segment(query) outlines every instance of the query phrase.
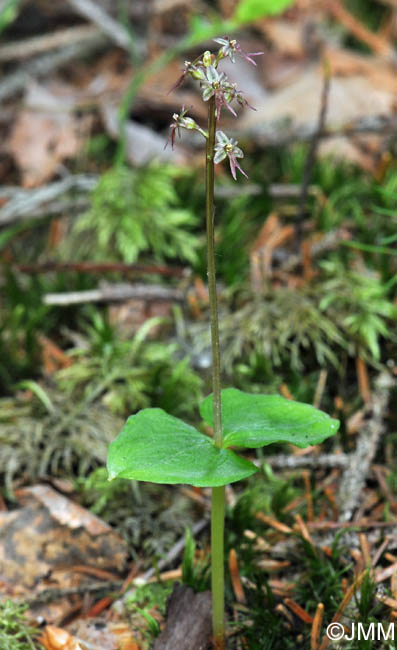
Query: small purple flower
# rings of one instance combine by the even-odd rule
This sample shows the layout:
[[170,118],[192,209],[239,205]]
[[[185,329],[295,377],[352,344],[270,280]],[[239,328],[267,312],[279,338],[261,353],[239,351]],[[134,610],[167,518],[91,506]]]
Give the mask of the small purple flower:
[[249,103],[243,96],[243,94],[241,91],[237,93],[236,97],[237,101],[242,107],[246,106],[252,110],[257,111],[257,109],[250,104]]
[[206,77],[205,76],[203,70],[190,62],[191,61],[185,61],[184,68],[180,76],[175,83],[168,92],[167,94],[169,94],[178,88],[182,85],[185,79],[188,74],[194,78],[200,80]]
[[254,65],[257,63],[250,57],[262,55],[265,53],[263,52],[247,53],[235,39],[230,39],[227,37],[224,38],[218,38],[213,40],[222,46],[219,51],[223,58],[229,57],[234,64],[235,62],[235,54],[238,54],[248,61]]
[[165,145],[164,150],[171,140],[171,148],[174,149],[176,132],[180,138],[180,128],[184,128],[188,130],[198,130],[206,139],[208,136],[207,132],[202,129],[195,121],[195,120],[189,117],[185,117],[188,110],[183,105],[179,116],[176,112],[173,116],[173,121],[170,126],[171,132],[169,137]]
[[182,126],[181,122],[184,118],[188,110],[183,105],[179,116],[177,113],[173,114],[173,121],[170,126],[171,132],[169,137],[165,145],[164,149],[167,147],[169,142],[171,141],[171,146],[172,150],[174,149],[176,133],[179,137],[181,136],[180,131],[180,127]]
[[231,138],[228,138],[225,133],[221,131],[217,131],[216,136],[217,142],[214,149],[215,154],[214,157],[214,161],[216,164],[222,161],[228,156],[231,172],[233,177],[236,181],[236,168],[247,178],[248,178],[247,174],[242,169],[236,159],[244,157],[243,151],[237,146],[237,141]]
[[236,89],[236,84],[231,84],[229,88],[225,93],[226,98],[228,102],[234,101],[232,100],[236,99],[240,106],[244,107],[246,106],[255,111],[258,110],[251,105],[250,105],[248,101],[243,97],[243,92]]
[[204,101],[208,101],[213,96],[215,96],[216,110],[217,119],[219,119],[222,106],[226,106],[229,111],[235,116],[238,116],[230,104],[235,92],[235,86],[230,83],[225,73],[220,73],[212,66],[208,66],[205,71],[205,78],[200,82],[203,89],[202,97]]

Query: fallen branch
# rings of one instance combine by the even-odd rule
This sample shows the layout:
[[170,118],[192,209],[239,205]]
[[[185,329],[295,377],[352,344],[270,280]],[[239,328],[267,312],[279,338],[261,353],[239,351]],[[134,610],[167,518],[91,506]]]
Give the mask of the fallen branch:
[[130,299],[155,300],[161,300],[183,302],[185,297],[181,290],[167,287],[151,285],[137,285],[120,284],[116,285],[109,285],[102,288],[92,290],[62,293],[44,294],[43,301],[45,305],[69,306],[75,304],[82,304],[94,302],[105,302],[122,301]]
[[394,385],[394,381],[388,373],[384,372],[377,379],[372,397],[372,417],[363,424],[357,443],[355,452],[350,455],[350,461],[342,478],[339,489],[338,499],[340,506],[340,521],[350,521],[358,504],[361,492],[364,485],[381,436],[385,431],[384,418],[391,389]]

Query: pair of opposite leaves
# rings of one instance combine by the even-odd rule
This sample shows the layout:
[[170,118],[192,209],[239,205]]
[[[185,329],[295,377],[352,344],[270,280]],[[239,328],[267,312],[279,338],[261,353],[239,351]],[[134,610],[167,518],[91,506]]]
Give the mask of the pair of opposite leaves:
[[[222,390],[222,415],[223,443],[222,448],[217,448],[212,439],[186,423],[157,408],[146,409],[129,418],[119,435],[110,445],[107,464],[110,480],[117,477],[122,478],[169,484],[183,483],[199,487],[216,487],[241,480],[257,472],[257,466],[232,451],[229,446],[256,448],[273,443],[288,442],[301,447],[318,444],[338,431],[339,422],[310,405],[289,400],[277,395],[257,395],[245,393],[233,388]],[[209,395],[201,404],[200,411],[202,418],[208,425],[213,426],[213,396]]]

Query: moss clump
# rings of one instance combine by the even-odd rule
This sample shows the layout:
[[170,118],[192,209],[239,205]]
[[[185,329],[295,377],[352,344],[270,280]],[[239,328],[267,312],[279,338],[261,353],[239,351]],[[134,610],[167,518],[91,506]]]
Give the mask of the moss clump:
[[10,599],[0,604],[0,644],[1,650],[35,650],[39,647],[34,640],[37,635],[37,630],[28,624],[24,615],[28,606],[15,603]]

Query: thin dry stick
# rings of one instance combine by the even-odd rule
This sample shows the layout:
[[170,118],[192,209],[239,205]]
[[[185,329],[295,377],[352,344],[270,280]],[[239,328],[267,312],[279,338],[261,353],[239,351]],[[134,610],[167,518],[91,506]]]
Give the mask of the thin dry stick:
[[384,569],[382,570],[377,573],[375,578],[375,582],[378,583],[382,582],[397,573],[397,563],[395,563]]
[[321,630],[323,620],[324,612],[324,606],[322,603],[318,603],[313,621],[311,632],[311,650],[319,650],[319,646]]
[[303,467],[315,469],[322,469],[339,468],[343,469],[347,467],[349,463],[349,456],[346,454],[323,454],[319,456],[308,455],[304,456],[294,456],[281,454],[274,456],[270,456],[266,458],[266,461],[272,468],[286,470],[290,469],[293,470]]
[[328,531],[351,528],[364,528],[362,529],[371,528],[386,528],[390,527],[395,528],[397,523],[395,520],[389,521],[367,521],[369,520],[359,521],[353,521],[355,522],[345,521],[323,521],[311,522],[307,525],[309,529],[315,531]]
[[369,380],[367,367],[365,362],[358,353],[356,360],[356,366],[359,388],[360,394],[365,404],[368,405],[371,403],[371,393],[370,384]]
[[309,615],[307,611],[300,606],[297,602],[290,598],[285,598],[284,601],[285,605],[293,612],[294,612],[297,617],[301,619],[304,623],[311,624],[313,623],[313,617]]
[[363,533],[359,533],[359,539],[362,555],[363,562],[365,567],[369,567],[371,564],[371,559],[370,548],[367,536]]
[[30,38],[25,38],[21,41],[9,43],[0,47],[0,61],[5,62],[11,60],[16,60],[25,59],[42,53],[52,49],[56,49],[84,41],[93,37],[97,37],[100,33],[97,27],[90,25],[72,27],[55,31],[55,32]]
[[292,528],[281,522],[269,516],[262,513],[261,511],[256,514],[256,518],[262,521],[268,525],[281,532],[285,534],[291,534],[294,532]]
[[246,599],[243,587],[241,580],[238,564],[237,555],[235,549],[231,548],[229,555],[229,567],[232,584],[234,593],[236,597],[237,602],[242,603],[246,603]]
[[295,517],[297,525],[297,528],[301,534],[304,539],[311,545],[314,552],[317,553],[317,550],[315,546],[312,538],[308,529],[308,528],[302,518],[298,513]]
[[319,408],[321,403],[322,397],[325,389],[328,373],[327,369],[321,369],[318,380],[313,401],[313,405],[315,408]]
[[69,4],[81,15],[93,23],[99,28],[118,46],[130,52],[132,45],[132,40],[130,35],[123,25],[122,25],[105,12],[98,2],[94,2],[91,0],[68,0]]
[[314,134],[310,146],[306,161],[303,178],[302,187],[297,218],[297,223],[301,231],[302,222],[306,215],[306,206],[309,188],[313,170],[317,155],[317,152],[320,140],[320,135],[325,126],[329,95],[331,75],[329,63],[326,59],[323,63],[323,85],[320,104],[320,108],[316,132]]
[[84,304],[94,302],[104,302],[123,301],[129,299],[159,300],[183,302],[185,298],[184,293],[178,289],[168,288],[163,286],[145,285],[146,284],[138,285],[119,284],[117,285],[111,285],[98,289],[83,291],[47,294],[43,296],[43,300],[44,304],[49,305],[68,306],[74,304]]
[[314,520],[313,499],[310,477],[310,473],[307,469],[303,471],[303,476],[305,488],[305,497],[307,509],[307,520],[310,522]]
[[375,567],[378,562],[389,544],[390,544],[391,540],[391,538],[390,537],[386,537],[382,543],[376,551],[372,559],[372,567]]

